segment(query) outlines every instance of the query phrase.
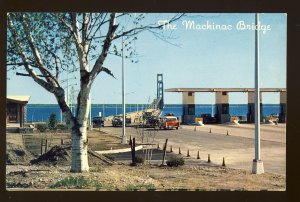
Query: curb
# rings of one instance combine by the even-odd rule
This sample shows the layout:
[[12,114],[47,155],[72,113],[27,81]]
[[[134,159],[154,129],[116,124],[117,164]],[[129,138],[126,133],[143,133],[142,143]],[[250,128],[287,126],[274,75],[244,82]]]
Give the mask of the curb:
[[[101,154],[109,154],[120,153],[127,152],[131,151],[131,148],[126,148],[124,149],[109,150],[99,151],[95,151],[96,153]],[[136,147],[135,148],[136,152],[138,150],[140,150],[144,147],[141,145]]]

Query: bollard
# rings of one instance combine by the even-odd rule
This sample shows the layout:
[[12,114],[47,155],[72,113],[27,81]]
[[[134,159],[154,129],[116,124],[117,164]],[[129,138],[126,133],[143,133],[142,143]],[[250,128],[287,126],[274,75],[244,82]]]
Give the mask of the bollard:
[[179,154],[181,154],[181,150],[179,146]]
[[199,150],[197,154],[197,159],[200,159]]
[[187,157],[190,157],[189,150],[189,148],[187,152]]
[[210,158],[210,154],[208,154],[208,163],[212,162],[211,161]]
[[210,134],[211,132],[211,127],[209,132]]
[[173,152],[172,147],[172,146],[171,144],[170,151],[171,152]]
[[227,131],[227,137],[229,134],[227,129]]
[[224,168],[226,166],[225,163],[225,158],[223,156],[223,160],[222,165]]

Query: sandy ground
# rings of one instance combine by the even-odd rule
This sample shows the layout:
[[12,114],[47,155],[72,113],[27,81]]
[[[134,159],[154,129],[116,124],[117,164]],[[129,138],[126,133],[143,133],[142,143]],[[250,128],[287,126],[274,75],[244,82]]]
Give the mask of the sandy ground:
[[[90,173],[69,173],[70,166],[54,166],[19,164],[6,165],[6,186],[8,190],[34,190],[38,189],[49,190],[49,186],[54,183],[67,177],[77,177],[81,176],[91,181],[90,185],[83,189],[100,190],[131,190],[134,188],[141,190],[153,189],[160,190],[178,190],[183,189],[194,190],[285,190],[286,185],[285,168],[285,158],[283,163],[282,156],[285,157],[285,126],[281,125],[269,127],[270,126],[262,126],[262,148],[262,155],[266,160],[269,154],[272,161],[264,160],[266,173],[259,175],[251,174],[252,158],[254,152],[253,145],[253,137],[251,137],[253,129],[252,125],[236,126],[207,125],[202,127],[197,126],[196,131],[194,126],[182,126],[182,129],[176,130],[161,130],[156,135],[154,143],[159,142],[161,148],[166,137],[169,138],[168,147],[172,145],[174,153],[178,153],[178,146],[181,146],[182,156],[185,160],[185,165],[177,168],[163,167],[158,166],[161,162],[152,161],[151,165],[142,165],[135,167],[129,166],[129,162],[118,163],[113,165],[90,166]],[[121,128],[105,127],[100,130],[96,128],[93,132],[89,132],[89,146],[94,150],[105,150],[121,148],[129,146],[120,144]],[[24,141],[21,134],[6,134],[7,141],[19,145],[23,145]],[[60,134],[52,138],[52,145],[60,144],[61,138],[65,138],[65,145],[70,134]],[[135,129],[129,127],[125,129],[128,137],[131,135],[137,137],[137,141],[140,141]],[[221,167],[222,159],[225,155],[226,159],[226,167]],[[207,154],[210,152],[212,163],[207,163]],[[66,186],[55,188],[60,190],[75,188]],[[39,134],[35,134],[36,144],[40,143],[39,138]],[[186,157],[187,148],[189,148],[191,157]],[[197,151],[200,152],[201,159],[196,159]],[[247,157],[247,165],[241,167],[245,162],[245,157]],[[275,170],[270,169],[272,163],[274,163]],[[226,136],[227,130],[229,131],[229,136]],[[207,132],[211,129],[212,133]],[[38,152],[39,145],[36,148]],[[235,169],[240,167],[244,169]],[[280,137],[282,133],[284,137]],[[281,162],[279,166],[277,162]],[[207,142],[200,142],[204,140]],[[33,145],[31,146],[34,151]]]
[[[184,166],[175,168],[163,167],[152,165],[147,165],[132,167],[125,165],[103,166],[99,168],[91,168],[91,172],[87,173],[70,173],[68,167],[25,166],[7,166],[7,185],[10,191],[17,190],[21,188],[38,189],[48,189],[51,184],[70,176],[75,177],[83,176],[84,178],[101,183],[101,190],[130,190],[130,187],[138,187],[142,190],[146,190],[149,188],[153,188],[157,190],[176,190],[183,189],[194,190],[198,189],[203,190],[254,190],[272,190],[276,191],[285,190],[285,179],[283,176],[266,173],[261,175],[255,175],[245,171],[219,167],[206,166],[204,162],[202,166]],[[90,186],[84,188],[96,189],[91,182]],[[73,187],[56,187],[58,189],[75,188]]]

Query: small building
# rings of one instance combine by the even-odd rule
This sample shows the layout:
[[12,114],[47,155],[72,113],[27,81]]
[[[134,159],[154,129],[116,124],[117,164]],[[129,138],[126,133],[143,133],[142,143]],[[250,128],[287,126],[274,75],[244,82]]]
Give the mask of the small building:
[[21,127],[24,127],[24,123],[26,122],[26,106],[30,98],[30,96],[7,96],[6,103],[6,124],[18,124],[20,128]]

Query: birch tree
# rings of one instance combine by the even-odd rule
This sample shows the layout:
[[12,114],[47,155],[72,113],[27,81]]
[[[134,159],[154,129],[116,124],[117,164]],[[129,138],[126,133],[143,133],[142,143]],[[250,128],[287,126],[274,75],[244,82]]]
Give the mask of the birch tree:
[[[87,151],[87,127],[90,101],[89,97],[93,83],[96,77],[101,73],[105,73],[113,77],[114,76],[109,67],[105,67],[104,63],[109,53],[120,56],[120,48],[118,48],[118,39],[125,37],[127,41],[125,45],[128,51],[126,57],[133,58],[136,54],[131,45],[140,33],[144,31],[149,31],[162,40],[166,39],[162,33],[163,23],[149,22],[145,20],[148,14],[114,13],[7,13],[7,68],[15,70],[17,75],[30,77],[43,88],[54,95],[61,110],[65,121],[71,133],[72,149],[72,155],[71,172],[88,172],[89,170]],[[75,115],[71,114],[71,110],[66,101],[66,94],[61,81],[61,76],[62,72],[67,70],[71,67],[80,72],[80,88],[77,97],[77,107]],[[174,14],[166,23],[171,23],[181,18],[184,14]]]

